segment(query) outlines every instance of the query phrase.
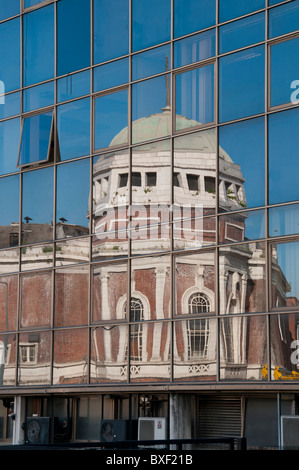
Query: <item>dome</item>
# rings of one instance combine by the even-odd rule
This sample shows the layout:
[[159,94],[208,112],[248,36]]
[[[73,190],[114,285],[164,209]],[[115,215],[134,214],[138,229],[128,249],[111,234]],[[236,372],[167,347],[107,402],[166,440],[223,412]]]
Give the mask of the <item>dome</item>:
[[[145,152],[156,143],[142,144],[156,138],[171,136],[171,113],[170,108],[165,107],[162,113],[157,113],[134,121],[132,125],[132,131],[133,141],[140,143]],[[211,153],[216,153],[215,129],[201,129],[196,132],[189,134],[187,138],[177,138],[175,142],[175,147],[176,151],[193,151]],[[176,125],[178,130],[186,129],[190,130],[201,125],[197,121],[186,118],[186,116],[176,115]],[[128,127],[124,127],[111,141],[109,147],[121,146],[126,145],[128,138]],[[220,158],[226,161],[233,162],[228,154],[220,147]],[[165,150],[169,150],[169,145],[167,139],[165,142]],[[163,142],[159,142],[159,148],[163,147]]]

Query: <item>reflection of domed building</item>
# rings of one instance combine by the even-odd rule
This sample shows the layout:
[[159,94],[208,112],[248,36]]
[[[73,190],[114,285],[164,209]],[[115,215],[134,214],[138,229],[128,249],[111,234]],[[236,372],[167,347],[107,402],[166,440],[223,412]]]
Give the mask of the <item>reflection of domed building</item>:
[[[88,229],[61,222],[55,227],[61,239],[54,244],[42,242],[52,228],[32,223],[24,224],[23,228],[27,238],[24,247],[2,251],[0,261],[10,295],[14,293],[15,302],[9,302],[9,331],[16,330],[18,320],[20,327],[31,330],[38,327],[46,330],[34,333],[22,331],[17,345],[15,334],[7,336],[0,344],[0,351],[7,350],[7,363],[1,379],[5,385],[14,386],[16,361],[18,361],[18,385],[52,385],[60,386],[80,384],[128,386],[133,385],[176,383],[193,386],[218,380],[263,380],[267,359],[266,326],[263,316],[239,315],[246,313],[261,313],[265,311],[265,246],[263,242],[247,242],[245,235],[247,215],[242,170],[221,148],[218,161],[214,128],[175,137],[172,149],[168,139],[132,147],[131,157],[127,149],[123,150],[128,130],[124,129],[111,141],[111,148],[94,159],[92,205],[88,212],[92,233],[90,247]],[[140,140],[146,141],[155,129],[159,136],[169,132],[168,110],[135,122],[133,127]],[[290,335],[284,318],[278,317],[273,329],[278,340],[273,349],[273,363],[290,368],[285,349],[279,347],[281,334],[287,343]],[[273,296],[279,305],[286,305],[288,284],[278,264],[273,279]],[[191,404],[181,392],[175,391],[172,406],[172,418],[191,413]],[[191,419],[186,421],[183,434],[176,429],[172,430],[172,437],[188,437],[191,432]],[[52,340],[50,329],[53,309],[54,341],[53,360],[50,353]],[[3,237],[19,229],[16,223],[3,231]],[[17,268],[20,255],[22,260],[19,294]],[[218,241],[216,237],[216,219],[217,195],[219,218]],[[5,297],[1,296],[1,311],[6,309]],[[181,117],[182,129],[191,122]],[[214,246],[220,243],[218,260]],[[1,316],[2,330],[8,331]],[[89,310],[91,329],[88,337]],[[217,278],[219,289],[216,293]]]
[[[139,324],[131,327],[131,364],[139,365],[131,369],[131,380],[164,380],[168,377],[171,332],[166,323],[145,324],[147,320],[165,321],[173,316],[179,320],[175,323],[174,344],[174,380],[215,380],[217,343],[215,314],[215,255],[212,247],[216,241],[216,221],[213,216],[216,210],[217,158],[215,130],[210,129],[174,139],[173,159],[168,139],[133,148],[130,172],[128,150],[115,150],[100,156],[94,165],[93,219],[94,227],[93,255],[95,260],[103,261],[127,255],[130,241],[132,255],[152,255],[145,258],[133,258],[131,264],[131,310],[128,320]],[[263,311],[263,293],[265,277],[264,247],[253,243],[248,245],[223,246],[219,262],[220,278],[220,313],[225,314]],[[124,320],[127,313],[126,263],[99,265],[95,268],[94,315],[97,322]],[[222,378],[260,378],[262,358],[252,357],[252,365],[247,365],[250,354],[246,340],[248,320],[228,317],[224,322],[221,336]],[[126,327],[119,326],[95,334],[95,375],[114,381],[117,373],[127,361],[129,348]],[[219,150],[219,210],[223,212],[240,210],[247,207],[240,166],[234,163],[224,150]],[[165,111],[133,123],[133,130],[140,141],[145,141],[154,135],[169,135],[169,112]],[[220,230],[223,242],[244,242],[246,217],[244,212],[236,215],[221,217]],[[128,129],[123,129],[111,142],[112,146],[124,145],[127,140]],[[174,248],[177,252],[173,268],[166,252],[171,249],[172,232]],[[171,301],[171,268],[174,274],[175,298]],[[180,124],[183,129],[191,122],[180,116]],[[109,344],[103,351],[97,344]]]

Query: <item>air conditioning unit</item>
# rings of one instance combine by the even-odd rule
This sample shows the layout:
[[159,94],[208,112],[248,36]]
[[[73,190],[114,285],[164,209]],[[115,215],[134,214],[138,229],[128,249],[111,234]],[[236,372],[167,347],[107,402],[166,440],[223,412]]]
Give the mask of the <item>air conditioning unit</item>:
[[143,440],[163,440],[167,439],[167,418],[151,418],[153,417],[147,418],[143,417],[138,419],[138,440],[142,441]]
[[47,444],[50,443],[51,435],[51,418],[47,417],[27,417],[25,421],[25,440],[26,444],[33,445]]
[[100,442],[115,442],[122,441],[127,439],[128,429],[128,420],[100,420]]

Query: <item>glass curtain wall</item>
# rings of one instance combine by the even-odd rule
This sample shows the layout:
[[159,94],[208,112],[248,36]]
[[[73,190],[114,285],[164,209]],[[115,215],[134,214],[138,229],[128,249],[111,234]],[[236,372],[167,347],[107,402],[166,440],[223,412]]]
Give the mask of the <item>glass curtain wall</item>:
[[0,2],[0,65],[0,388],[104,384],[185,383],[264,382],[299,379],[296,350],[299,338],[297,276],[299,259],[297,170],[298,160],[297,132],[299,119],[299,32],[298,27],[299,1],[172,0],[7,0]]

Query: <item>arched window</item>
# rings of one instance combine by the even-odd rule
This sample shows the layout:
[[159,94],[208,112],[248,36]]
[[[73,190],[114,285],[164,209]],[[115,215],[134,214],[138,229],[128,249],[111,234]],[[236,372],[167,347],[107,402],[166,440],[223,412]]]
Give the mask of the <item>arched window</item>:
[[210,312],[210,302],[208,298],[205,294],[201,293],[195,293],[190,296],[189,301],[188,309],[188,313],[194,314],[205,313]]
[[[188,360],[199,359],[203,359],[207,357],[208,350],[209,330],[209,319],[188,319],[187,322],[188,354]],[[210,303],[209,299],[205,294],[201,293],[195,293],[190,296],[188,304],[188,314],[197,314],[206,313],[210,312]]]
[[[144,319],[144,310],[143,305],[140,299],[136,298],[131,298],[131,306],[129,314],[129,321],[137,324],[130,324],[130,361],[142,361],[142,348],[143,344],[142,337],[142,323],[141,323]],[[124,312],[126,315],[127,304],[126,302],[124,305]]]

